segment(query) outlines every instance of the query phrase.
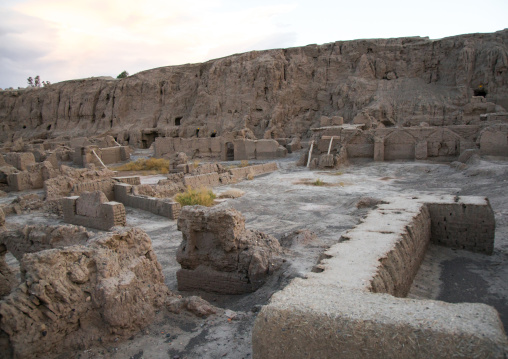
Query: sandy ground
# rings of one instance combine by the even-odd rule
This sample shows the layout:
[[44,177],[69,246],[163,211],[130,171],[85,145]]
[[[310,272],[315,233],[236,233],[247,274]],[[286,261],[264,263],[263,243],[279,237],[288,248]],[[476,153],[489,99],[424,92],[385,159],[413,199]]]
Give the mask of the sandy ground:
[[[216,188],[217,193],[234,187],[246,192],[241,198],[225,200],[218,205],[237,208],[246,218],[247,227],[263,231],[278,238],[295,230],[306,229],[316,234],[317,239],[304,245],[296,245],[287,249],[285,266],[255,293],[238,296],[228,296],[206,293],[178,293],[182,295],[200,295],[214,305],[229,311],[204,319],[198,318],[188,313],[177,315],[162,310],[152,325],[126,341],[103,345],[99,343],[91,349],[63,355],[59,358],[236,358],[251,358],[251,329],[260,306],[266,304],[272,294],[285,286],[295,277],[304,277],[318,261],[320,254],[331,245],[336,243],[344,232],[356,225],[369,209],[357,209],[355,205],[361,197],[385,198],[422,193],[476,195],[488,197],[495,212],[497,222],[495,252],[489,256],[435,246],[431,246],[409,296],[415,298],[429,298],[455,302],[482,302],[492,305],[499,311],[505,327],[508,327],[508,182],[508,163],[494,159],[485,159],[465,169],[457,169],[451,165],[428,162],[399,162],[381,163],[362,161],[340,169],[331,171],[311,171],[294,165],[299,153],[278,162],[280,171],[233,185]],[[169,288],[177,293],[176,273],[179,267],[174,256],[181,240],[181,233],[176,230],[176,222],[139,210],[127,208],[127,225],[140,227],[149,234]],[[7,217],[9,222],[24,223],[61,223],[58,218],[40,214]],[[324,186],[309,185],[318,178],[328,184]],[[155,177],[143,179],[143,183],[153,183]]]

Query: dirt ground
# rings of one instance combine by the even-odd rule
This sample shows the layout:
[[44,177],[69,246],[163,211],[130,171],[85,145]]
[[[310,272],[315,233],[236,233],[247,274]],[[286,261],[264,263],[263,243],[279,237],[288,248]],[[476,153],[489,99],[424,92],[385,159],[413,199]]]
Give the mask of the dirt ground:
[[[494,255],[489,256],[435,246],[431,246],[409,296],[415,298],[428,298],[454,302],[484,302],[499,310],[505,329],[508,325],[508,162],[497,159],[484,159],[462,170],[448,164],[428,162],[383,162],[361,161],[338,170],[326,171],[310,171],[295,164],[299,153],[279,161],[280,171],[228,186],[215,188],[216,194],[234,187],[246,192],[241,198],[225,200],[218,205],[237,208],[246,218],[246,228],[258,229],[278,238],[295,230],[307,230],[316,234],[316,239],[308,243],[296,244],[286,249],[286,262],[282,269],[255,293],[238,296],[228,296],[196,292],[178,293],[183,296],[199,295],[224,310],[204,320],[188,313],[176,314],[161,311],[152,325],[128,340],[104,345],[98,343],[91,349],[62,355],[58,358],[235,358],[251,358],[251,332],[254,320],[261,306],[267,303],[273,293],[281,289],[296,277],[304,277],[318,261],[320,254],[327,248],[338,241],[343,233],[357,224],[369,209],[357,209],[356,204],[361,197],[371,197],[379,199],[425,193],[484,196],[489,198],[496,215],[496,239]],[[176,273],[179,268],[175,255],[181,240],[181,233],[176,230],[176,222],[139,210],[127,208],[127,224],[145,230],[150,236],[169,289],[177,293]],[[10,216],[7,221],[21,224],[40,223],[62,223],[54,216],[33,213],[28,215]],[[143,183],[156,183],[158,176],[143,178]],[[318,178],[328,185],[322,186],[311,185]],[[9,264],[15,264],[12,257]]]

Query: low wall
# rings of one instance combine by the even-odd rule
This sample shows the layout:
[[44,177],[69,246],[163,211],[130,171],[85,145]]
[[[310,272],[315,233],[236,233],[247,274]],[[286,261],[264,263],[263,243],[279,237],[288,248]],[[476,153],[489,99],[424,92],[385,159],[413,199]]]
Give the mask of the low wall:
[[25,171],[29,165],[37,163],[36,162],[33,153],[29,152],[20,152],[22,153],[14,152],[10,152],[12,153],[7,153],[4,157],[6,163],[11,165],[18,169],[18,170]]
[[106,179],[98,180],[94,181],[90,181],[78,183],[74,185],[71,191],[71,195],[78,196],[84,192],[88,192],[99,191],[103,192],[110,201],[115,200],[114,190],[113,190],[115,182],[116,181],[110,178]]
[[155,157],[161,157],[166,154],[170,154],[174,153],[183,152],[190,156],[213,158],[219,158],[221,154],[222,144],[222,137],[194,138],[181,138],[159,137],[155,139],[154,148]]
[[181,207],[180,204],[169,199],[162,199],[145,196],[136,196],[131,194],[132,190],[132,186],[124,183],[114,184],[114,194],[115,200],[122,203],[126,206],[141,209],[171,219],[177,219],[179,215]]
[[107,199],[103,193],[97,191],[94,193],[84,193],[81,197],[77,196],[67,197],[63,198],[62,202],[64,222],[72,224],[104,230],[108,230],[115,226],[124,226],[126,223],[126,214],[124,206],[122,203],[111,201],[106,203]]
[[[398,298],[406,295],[430,241],[447,244],[442,237],[444,225],[434,223],[447,207],[448,216],[459,216],[463,213],[477,213],[476,217],[456,222],[476,233],[475,227],[479,222],[494,223],[494,216],[487,198],[441,196],[437,197],[396,198],[372,211],[362,223],[345,234],[340,242],[325,252],[326,257],[306,279],[296,278],[283,290],[273,295],[269,304],[262,309],[255,322],[253,332],[253,358],[338,358],[447,358],[451,357],[470,358],[504,358],[508,342],[496,309],[483,304],[451,304],[438,301]],[[474,234],[464,239],[464,245],[458,236],[451,244],[475,248],[489,248],[494,242],[494,226],[483,226],[482,235]]]

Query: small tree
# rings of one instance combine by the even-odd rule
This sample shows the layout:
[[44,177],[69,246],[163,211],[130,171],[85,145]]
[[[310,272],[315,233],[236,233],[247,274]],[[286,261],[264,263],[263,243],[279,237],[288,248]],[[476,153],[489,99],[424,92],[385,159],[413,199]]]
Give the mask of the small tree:
[[39,75],[38,75],[34,78],[30,77],[27,79],[28,87],[41,87],[41,83],[44,87],[51,85],[49,81],[42,81],[42,83]]
[[124,71],[120,73],[117,77],[117,79],[121,79],[125,78],[129,76],[129,74],[125,69]]

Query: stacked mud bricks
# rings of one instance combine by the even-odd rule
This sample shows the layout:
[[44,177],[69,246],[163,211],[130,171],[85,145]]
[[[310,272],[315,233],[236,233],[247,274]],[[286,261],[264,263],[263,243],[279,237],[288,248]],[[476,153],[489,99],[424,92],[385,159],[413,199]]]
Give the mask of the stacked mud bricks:
[[115,226],[124,226],[126,223],[126,212],[123,204],[112,201],[108,201],[107,197],[101,191],[85,192],[80,196],[67,197],[63,199],[64,222],[72,224],[95,228],[103,230],[108,230]]

